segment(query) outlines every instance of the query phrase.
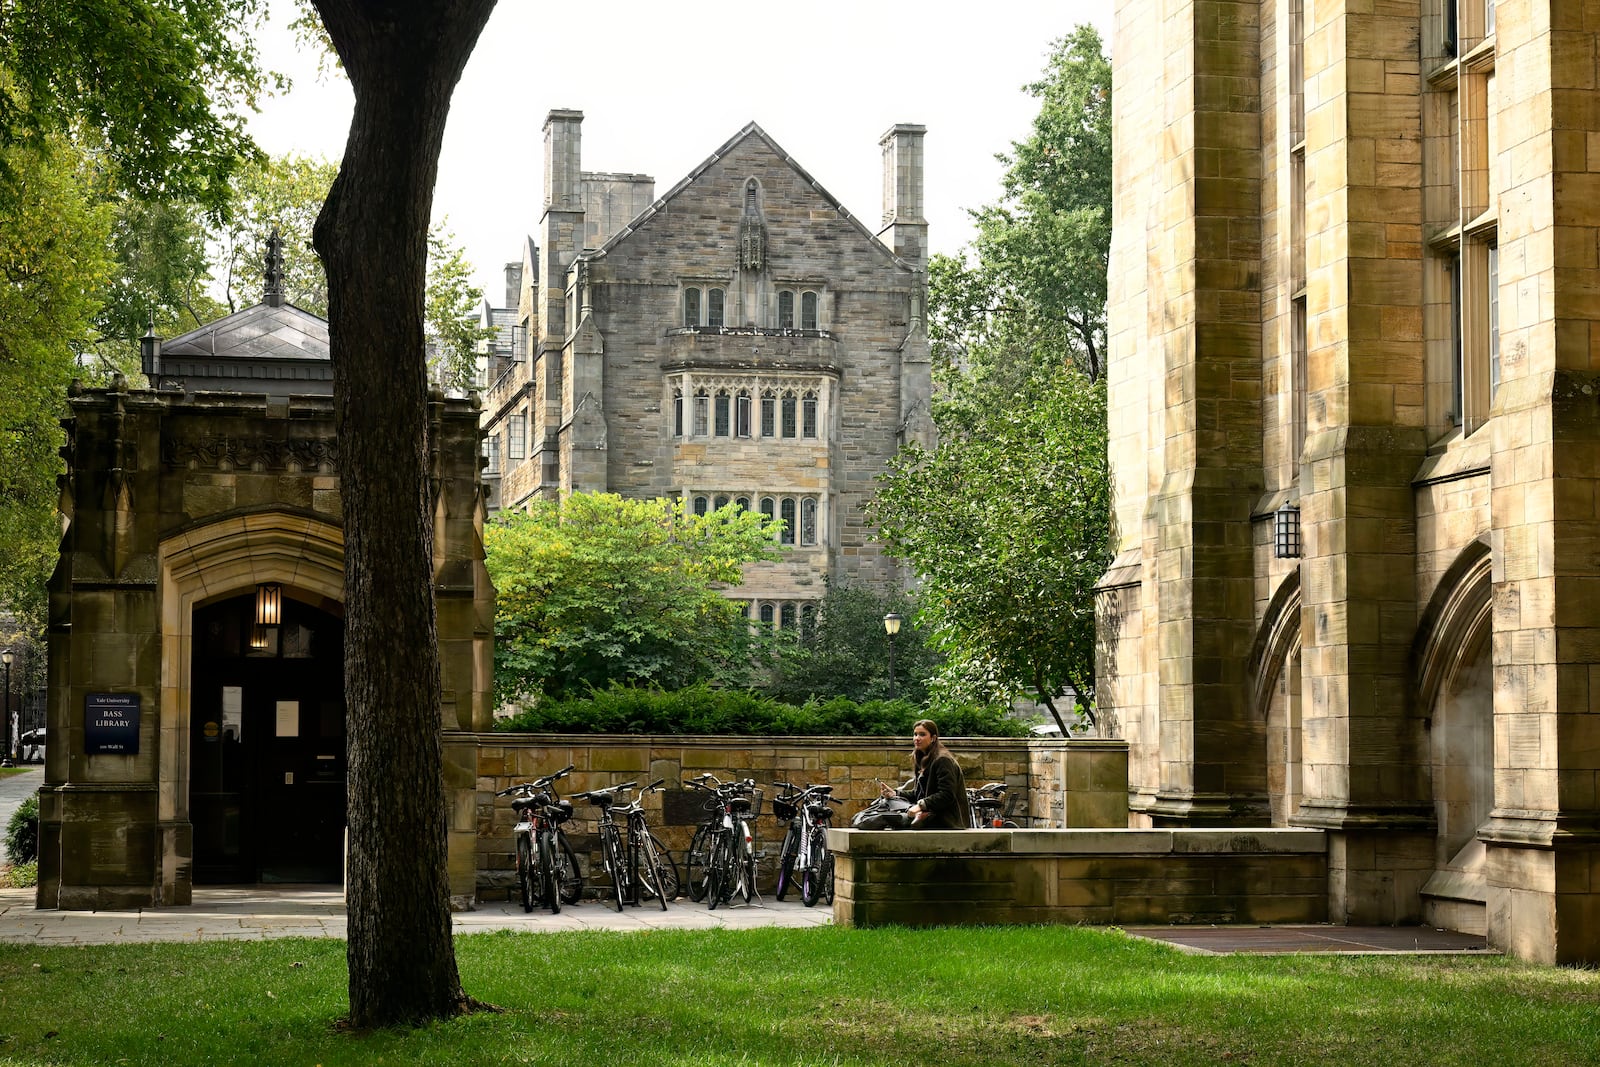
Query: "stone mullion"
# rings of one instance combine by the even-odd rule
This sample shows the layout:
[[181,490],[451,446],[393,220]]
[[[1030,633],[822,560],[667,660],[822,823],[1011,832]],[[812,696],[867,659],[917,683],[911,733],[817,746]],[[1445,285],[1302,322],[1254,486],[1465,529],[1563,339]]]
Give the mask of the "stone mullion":
[[[1511,181],[1500,197],[1499,233],[1501,270],[1503,379],[1494,404],[1491,511],[1494,543],[1495,810],[1484,830],[1489,937],[1496,946],[1548,962],[1593,962],[1600,933],[1600,703],[1600,580],[1594,560],[1600,552],[1600,364],[1600,328],[1593,295],[1600,287],[1595,251],[1600,234],[1600,162],[1593,151],[1593,116],[1600,105],[1592,59],[1600,40],[1600,2],[1586,2],[1550,7],[1547,28],[1503,11],[1496,37],[1502,163]],[[1544,167],[1523,167],[1531,159],[1545,160]],[[1553,215],[1531,209],[1555,204]]]
[[1259,115],[1259,7],[1225,0],[1199,0],[1176,13],[1174,70],[1190,64],[1191,78],[1168,87],[1168,123],[1179,139],[1169,142],[1165,198],[1171,220],[1167,307],[1174,325],[1163,341],[1166,369],[1164,480],[1157,505],[1158,655],[1161,786],[1150,813],[1157,821],[1203,823],[1259,820],[1265,811],[1264,741],[1251,710],[1245,652],[1253,638],[1250,504],[1262,481],[1260,380],[1261,152]]
[[[1409,914],[1429,860],[1431,817],[1410,694],[1408,653],[1416,622],[1414,497],[1409,481],[1425,450],[1421,285],[1421,87],[1415,14],[1372,14],[1370,4],[1316,3],[1306,38],[1307,186],[1308,431],[1301,471],[1304,798],[1294,822],[1351,832],[1330,842],[1330,908],[1339,919],[1392,922]],[[1391,854],[1377,863],[1366,830],[1382,831]]]

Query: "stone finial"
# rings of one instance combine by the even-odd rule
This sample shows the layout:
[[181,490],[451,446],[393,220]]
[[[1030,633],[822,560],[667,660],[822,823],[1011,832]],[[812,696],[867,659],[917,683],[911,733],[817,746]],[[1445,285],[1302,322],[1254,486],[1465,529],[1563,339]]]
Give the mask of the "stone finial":
[[268,239],[265,265],[263,302],[271,307],[280,307],[284,304],[282,241],[279,231],[275,226]]

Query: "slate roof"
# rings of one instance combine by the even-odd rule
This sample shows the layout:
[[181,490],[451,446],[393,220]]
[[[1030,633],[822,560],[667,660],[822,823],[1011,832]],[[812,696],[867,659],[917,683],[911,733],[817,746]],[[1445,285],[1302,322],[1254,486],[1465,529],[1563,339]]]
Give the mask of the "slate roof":
[[259,393],[277,397],[293,395],[332,395],[332,369],[327,321],[294,305],[260,303],[162,343],[159,358],[143,368],[155,389],[181,389],[187,392],[216,391]]

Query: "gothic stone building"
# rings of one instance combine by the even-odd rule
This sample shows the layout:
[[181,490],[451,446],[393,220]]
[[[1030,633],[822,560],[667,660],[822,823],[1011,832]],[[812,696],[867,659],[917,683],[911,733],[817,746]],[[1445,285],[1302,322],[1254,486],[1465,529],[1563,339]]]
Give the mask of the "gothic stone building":
[[924,317],[927,224],[922,216],[922,126],[896,125],[882,139],[885,196],[883,226],[875,236],[755,124],[748,125],[658,200],[644,175],[584,172],[580,158],[582,112],[555,110],[546,118],[543,244],[527,243],[522,266],[508,274],[521,283],[513,340],[491,359],[485,415],[489,476],[496,505],[514,509],[535,497],[600,490],[630,497],[682,497],[699,513],[733,502],[785,520],[783,560],[752,565],[737,595],[752,602],[752,617],[780,626],[797,625],[833,578],[888,588],[903,579],[876,541],[864,509],[888,460],[905,440],[930,441],[930,367]]
[[1101,713],[1117,720],[1131,747],[1131,805],[1144,825],[1294,825],[1327,831],[1330,918],[1364,924],[1423,921],[1486,932],[1492,944],[1535,960],[1600,962],[1600,311],[1599,1],[1417,0],[1407,3],[1198,0],[1120,0],[1115,43],[1115,233],[1111,274],[1110,420],[1120,555],[1099,592]]
[[[346,763],[343,689],[344,541],[326,322],[269,294],[266,301],[171,341],[145,338],[144,368],[153,388],[72,390],[61,505],[67,524],[50,590],[48,747],[41,797],[39,907],[79,909],[188,904],[194,884],[342,881]],[[482,560],[477,408],[473,403],[437,397],[431,408],[436,578],[452,896],[468,900],[475,891],[476,730],[489,728],[493,595]]]

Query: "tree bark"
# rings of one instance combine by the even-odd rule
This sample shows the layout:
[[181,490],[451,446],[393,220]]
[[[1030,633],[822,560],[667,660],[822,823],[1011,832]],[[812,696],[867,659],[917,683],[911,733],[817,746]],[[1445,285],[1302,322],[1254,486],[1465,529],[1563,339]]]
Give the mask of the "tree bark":
[[468,1009],[453,953],[446,861],[446,807],[442,776],[440,685],[434,600],[423,311],[428,226],[439,155],[453,89],[495,3],[489,0],[313,0],[354,88],[355,108],[341,169],[315,226],[313,242],[326,267],[346,558],[345,690],[348,712],[348,964],[351,1025],[362,1029],[450,1017]]

